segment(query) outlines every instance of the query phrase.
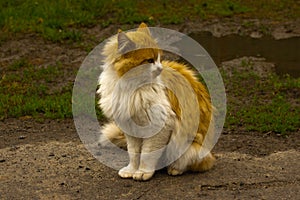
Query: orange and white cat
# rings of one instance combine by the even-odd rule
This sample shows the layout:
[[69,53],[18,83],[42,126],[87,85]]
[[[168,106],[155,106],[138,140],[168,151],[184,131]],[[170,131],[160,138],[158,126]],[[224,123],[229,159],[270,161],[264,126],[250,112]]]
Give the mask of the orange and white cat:
[[[109,141],[122,148],[127,149],[129,156],[129,164],[117,173],[123,178],[132,178],[136,180],[147,180],[152,177],[156,169],[162,167],[161,162],[166,163],[169,175],[179,175],[186,171],[205,171],[210,169],[216,160],[210,152],[201,157],[200,153],[204,139],[208,134],[210,124],[213,120],[212,106],[210,102],[210,98],[205,88],[198,80],[193,71],[183,64],[173,61],[161,61],[162,52],[155,40],[151,35],[150,30],[143,22],[136,31],[124,33],[120,32],[105,45],[103,52],[105,63],[99,81],[100,86],[97,92],[100,96],[99,104],[102,110],[111,122],[103,126],[99,144],[105,146]],[[187,82],[196,98],[189,101],[190,90],[184,86]],[[199,111],[198,117],[185,117],[191,116],[195,109],[195,101]],[[184,99],[185,103],[180,103],[180,99]],[[171,90],[166,85],[173,86]],[[194,131],[192,127],[197,127]],[[187,148],[182,147],[187,144]],[[148,130],[156,130],[152,132]]]

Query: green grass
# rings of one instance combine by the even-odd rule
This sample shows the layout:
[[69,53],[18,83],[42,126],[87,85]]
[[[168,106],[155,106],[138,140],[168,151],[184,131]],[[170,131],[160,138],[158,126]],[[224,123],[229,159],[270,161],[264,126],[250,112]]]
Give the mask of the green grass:
[[299,109],[297,109],[293,106],[282,96],[275,96],[270,102],[263,105],[259,105],[259,100],[253,101],[253,106],[247,108],[241,109],[241,111],[237,113],[239,119],[240,118],[242,123],[246,124],[246,131],[253,131],[267,132],[271,131],[277,133],[285,133],[289,131],[296,131],[299,127],[300,123],[299,118],[300,114]]
[[83,33],[82,28],[87,28],[98,25],[102,28],[112,24],[132,24],[145,22],[151,25],[164,24],[179,24],[191,20],[198,20],[219,17],[231,17],[236,15],[244,17],[257,18],[257,17],[281,20],[289,18],[293,19],[300,17],[300,5],[291,0],[254,1],[246,0],[226,0],[222,1],[216,0],[190,0],[182,1],[164,0],[160,1],[156,0],[150,1],[126,0],[55,0],[57,1],[49,0],[0,0],[0,5],[1,9],[0,16],[0,28],[3,33],[25,33],[32,32],[37,33],[47,39],[55,42],[70,41],[76,42],[82,40]]
[[[82,105],[75,107],[83,110],[76,110],[75,113],[92,115],[93,110],[94,108],[90,106],[88,107],[85,101],[86,97],[82,96],[83,100],[77,98],[78,102],[72,102],[72,96],[73,82],[64,82],[66,73],[77,73],[75,72],[66,72],[65,67],[58,63],[56,65],[42,66],[33,65],[26,60],[21,59],[16,61],[6,68],[0,76],[0,120],[7,118],[32,117],[38,119],[46,119],[44,118],[57,119],[72,118],[73,114],[72,109],[72,103],[79,103]],[[99,119],[103,119],[103,114],[96,106],[96,114]]]
[[261,77],[254,72],[248,72],[251,71],[251,63],[244,64],[248,62],[242,62],[238,68],[249,68],[243,72],[233,72],[229,77],[228,72],[223,72],[223,76],[227,90],[228,90],[227,94],[228,100],[227,109],[228,109],[225,127],[229,129],[242,129],[245,131],[253,131],[266,132],[285,133],[299,130],[300,124],[300,102],[299,98],[300,84],[300,78],[293,78],[289,76],[280,77],[275,74],[270,74],[265,77]]
[[62,79],[61,74],[63,74],[63,67],[58,64],[54,66],[40,67],[42,66],[35,66],[29,63],[25,60],[21,59],[16,61],[5,70],[5,73],[1,74],[0,85],[0,118],[17,117],[27,116],[51,118],[68,118],[72,117],[71,104],[71,94],[72,84],[58,86],[56,81],[58,78]]

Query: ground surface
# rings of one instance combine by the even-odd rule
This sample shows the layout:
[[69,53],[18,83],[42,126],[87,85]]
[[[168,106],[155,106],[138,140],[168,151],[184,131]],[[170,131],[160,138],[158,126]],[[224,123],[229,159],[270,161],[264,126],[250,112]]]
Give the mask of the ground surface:
[[157,172],[153,179],[147,182],[139,182],[119,178],[116,171],[105,166],[91,156],[80,141],[73,124],[73,120],[53,121],[48,121],[40,123],[29,120],[8,119],[0,123],[1,138],[0,163],[2,169],[0,175],[1,180],[0,193],[3,199],[111,199],[195,199],[276,199],[298,199],[300,188],[299,184],[300,152],[300,137],[295,133],[286,138],[275,135],[263,135],[259,133],[224,133],[220,138],[214,150],[218,160],[215,167],[209,172],[198,174],[189,173],[176,177],[168,176],[165,170]]
[[[29,117],[24,117],[19,119],[6,119],[0,122],[0,199],[297,199],[300,195],[300,138],[298,132],[288,133],[286,137],[270,133],[246,132],[239,130],[224,130],[213,151],[217,158],[217,163],[211,171],[199,174],[189,173],[176,177],[168,176],[164,169],[155,174],[154,178],[147,182],[138,182],[119,178],[116,171],[105,166],[97,160],[85,149],[78,136],[72,120],[35,120]],[[57,80],[61,82],[70,81],[75,79],[74,69],[78,69],[87,52],[72,45],[49,43],[33,35],[26,35],[6,40],[1,46],[1,67],[4,67],[16,59],[25,57],[34,62],[45,65],[58,60],[68,67],[64,80]],[[214,21],[209,24],[201,23],[198,27],[212,32],[217,35],[222,35],[240,31],[256,37],[261,33],[254,26],[246,29],[238,26],[239,21],[230,20],[223,22]],[[287,22],[279,24],[270,24],[271,30],[270,34],[281,38],[299,35],[299,22]],[[104,30],[92,29],[86,31],[87,36],[92,35],[99,40],[110,35],[116,31],[117,27],[110,27]],[[183,26],[173,28],[186,32],[196,26],[188,24]],[[98,43],[87,39],[85,42],[90,42],[92,47]]]

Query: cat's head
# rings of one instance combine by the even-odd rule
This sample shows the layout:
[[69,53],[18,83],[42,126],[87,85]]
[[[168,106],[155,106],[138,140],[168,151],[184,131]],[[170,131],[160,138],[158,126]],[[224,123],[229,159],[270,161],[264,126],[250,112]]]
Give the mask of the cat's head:
[[103,54],[106,58],[105,62],[110,64],[110,67],[114,67],[114,69],[120,77],[127,73],[129,71],[140,66],[144,66],[144,69],[150,73],[153,79],[160,74],[162,70],[162,66],[160,60],[162,52],[159,48],[154,38],[152,38],[150,31],[146,24],[142,23],[136,31],[129,32],[125,33],[121,31],[107,43],[103,50]]

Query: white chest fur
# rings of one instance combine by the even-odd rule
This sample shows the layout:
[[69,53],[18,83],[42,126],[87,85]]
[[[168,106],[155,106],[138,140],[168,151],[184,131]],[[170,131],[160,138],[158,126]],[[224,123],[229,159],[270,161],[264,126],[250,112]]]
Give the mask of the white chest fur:
[[[106,116],[114,120],[125,132],[129,132],[138,137],[147,137],[152,135],[151,133],[158,132],[164,125],[171,125],[174,121],[169,119],[176,117],[171,108],[169,101],[165,93],[165,87],[162,83],[159,76],[153,79],[149,79],[143,74],[139,74],[139,76],[132,76],[133,72],[131,75],[120,78],[112,67],[104,66],[104,70],[99,78],[100,89],[96,92],[99,93],[101,97],[100,102],[100,106]],[[144,135],[136,135],[142,133]]]
[[96,93],[100,95],[100,97],[99,104],[102,110],[106,117],[111,118],[113,117],[112,108],[112,96],[115,86],[118,81],[119,78],[115,70],[114,70],[110,67],[106,65],[103,66],[104,71],[101,74],[98,82],[100,86]]

